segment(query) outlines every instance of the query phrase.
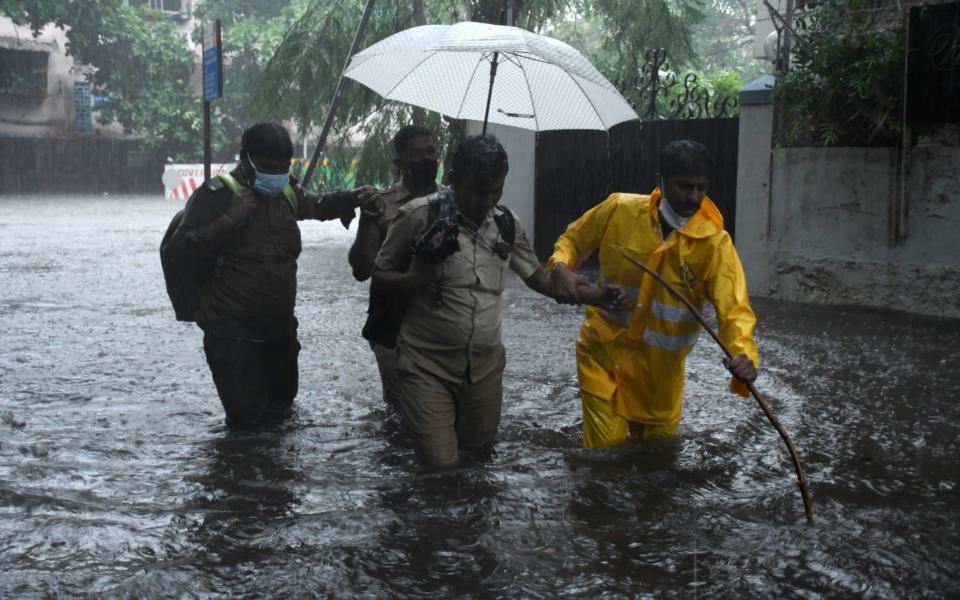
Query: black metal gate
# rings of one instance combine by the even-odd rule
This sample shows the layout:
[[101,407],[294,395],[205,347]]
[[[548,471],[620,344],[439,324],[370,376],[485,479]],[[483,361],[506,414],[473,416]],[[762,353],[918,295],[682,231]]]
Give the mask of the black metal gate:
[[623,129],[610,131],[611,188],[609,192],[621,191],[647,194],[656,187],[655,174],[658,170],[658,158],[660,150],[669,142],[680,139],[690,139],[704,144],[711,152],[714,162],[708,194],[723,214],[726,229],[733,235],[735,227],[739,117],[728,118],[676,119],[627,124]]
[[722,212],[726,228],[732,236],[735,229],[737,164],[739,117],[702,119],[678,119],[622,123],[608,132],[559,131],[538,133],[536,149],[535,216],[535,245],[538,256],[545,261],[553,251],[553,244],[569,223],[614,192],[649,194],[656,186],[657,161],[660,149],[670,141],[689,138],[707,146],[714,158],[714,169],[708,194]]
[[[571,222],[614,192],[649,194],[654,189],[659,150],[669,142],[680,139],[691,139],[707,146],[714,158],[714,169],[708,194],[723,214],[726,229],[733,235],[735,228],[736,191],[739,118],[724,116],[735,107],[735,98],[712,98],[692,74],[682,78],[659,75],[669,71],[663,50],[653,50],[648,53],[646,66],[637,81],[618,84],[619,89],[641,110],[644,120],[621,123],[608,131],[555,131],[538,133],[536,145],[535,218],[534,230],[535,248],[542,261],[550,256],[555,241]],[[659,118],[658,106],[668,106],[669,119]]]

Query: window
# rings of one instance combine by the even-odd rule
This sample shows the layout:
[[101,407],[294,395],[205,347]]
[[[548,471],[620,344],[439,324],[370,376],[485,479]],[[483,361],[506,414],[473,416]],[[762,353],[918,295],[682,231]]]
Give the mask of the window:
[[18,95],[45,95],[47,88],[47,67],[49,52],[17,49],[0,48],[0,93]]
[[144,6],[167,14],[176,15],[186,15],[189,11],[189,2],[186,0],[126,0],[127,5],[137,7]]
[[87,82],[74,82],[74,89],[75,123],[78,130],[87,133],[92,131],[92,102],[91,85]]
[[174,13],[179,13],[183,11],[183,0],[151,0],[152,8],[163,12]]

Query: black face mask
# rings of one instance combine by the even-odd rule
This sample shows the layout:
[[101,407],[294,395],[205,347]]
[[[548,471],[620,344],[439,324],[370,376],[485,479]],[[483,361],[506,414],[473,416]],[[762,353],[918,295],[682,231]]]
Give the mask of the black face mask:
[[409,183],[414,186],[419,187],[424,187],[435,183],[438,170],[438,163],[437,159],[425,158],[420,160],[409,163],[406,168],[406,173],[409,177]]

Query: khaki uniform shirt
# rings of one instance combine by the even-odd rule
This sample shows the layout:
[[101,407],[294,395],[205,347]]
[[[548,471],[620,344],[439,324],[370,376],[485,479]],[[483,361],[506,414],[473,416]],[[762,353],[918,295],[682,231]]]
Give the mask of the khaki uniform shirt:
[[[439,282],[416,291],[412,294],[398,339],[398,351],[409,354],[418,366],[441,378],[457,383],[466,378],[476,383],[502,364],[503,352],[500,334],[503,310],[502,296],[508,268],[525,281],[541,266],[515,214],[516,234],[510,257],[503,259],[495,252],[497,242],[502,239],[493,217],[495,208],[472,233],[468,222],[458,213],[460,250],[438,265]],[[428,199],[424,197],[410,201],[399,209],[376,259],[376,270],[406,271],[411,260],[413,244],[426,228],[428,219]]]
[[383,210],[377,217],[361,212],[361,223],[373,222],[376,228],[376,235],[371,230],[362,228],[359,230],[357,239],[355,243],[367,249],[368,252],[376,253],[386,237],[388,227],[402,205],[414,198],[401,182],[386,190],[378,192],[378,197],[382,200]]
[[411,200],[412,196],[402,183],[398,183],[389,189],[378,194],[383,201],[384,206],[383,211],[376,219],[376,223],[380,233],[380,239],[377,241],[381,243],[385,238],[390,223],[395,217],[401,206]]

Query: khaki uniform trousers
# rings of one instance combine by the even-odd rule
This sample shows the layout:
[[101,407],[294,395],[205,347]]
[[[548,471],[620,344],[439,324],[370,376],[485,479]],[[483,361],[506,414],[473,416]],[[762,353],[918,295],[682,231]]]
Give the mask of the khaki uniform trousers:
[[466,374],[457,382],[440,376],[408,359],[401,351],[398,355],[398,371],[400,386],[400,405],[404,420],[413,437],[419,459],[428,467],[435,468],[454,466],[458,461],[458,450],[481,452],[491,448],[500,422],[503,390],[502,379],[505,359],[487,375],[473,383]]

